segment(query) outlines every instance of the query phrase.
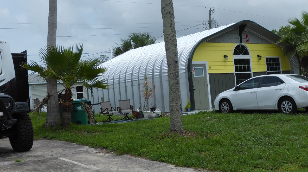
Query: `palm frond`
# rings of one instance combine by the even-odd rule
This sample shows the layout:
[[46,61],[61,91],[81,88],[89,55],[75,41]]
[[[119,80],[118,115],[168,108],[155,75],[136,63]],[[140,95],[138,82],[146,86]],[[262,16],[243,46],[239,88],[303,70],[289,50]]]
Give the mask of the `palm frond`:
[[87,88],[91,88],[95,87],[93,88],[98,88],[107,89],[109,85],[108,86],[104,80],[100,80],[97,78],[93,80],[84,80],[83,85]]
[[76,83],[80,82],[84,84],[88,88],[92,87],[96,87],[106,89],[107,87],[106,83],[98,78],[102,75],[101,74],[105,72],[105,69],[100,67],[100,65],[104,60],[104,56],[98,58],[94,58],[86,60],[81,60],[83,49],[82,45],[77,45],[75,52],[73,48],[53,47],[42,49],[40,51],[41,58],[44,62],[47,67],[39,66],[36,62],[32,62],[29,64],[24,64],[23,67],[29,70],[36,72],[45,79],[49,78],[51,79],[62,80],[61,84],[67,89],[71,89]]
[[302,44],[298,47],[298,51],[300,52],[301,56],[306,56],[308,52],[308,42],[306,42]]
[[308,26],[308,13],[304,11],[302,14],[302,19],[303,23],[302,21],[303,25],[305,25],[307,28]]
[[301,21],[296,18],[289,21],[289,23],[294,26],[291,28],[291,32],[292,31],[296,33],[300,33],[305,31],[306,29],[306,28],[301,22]]

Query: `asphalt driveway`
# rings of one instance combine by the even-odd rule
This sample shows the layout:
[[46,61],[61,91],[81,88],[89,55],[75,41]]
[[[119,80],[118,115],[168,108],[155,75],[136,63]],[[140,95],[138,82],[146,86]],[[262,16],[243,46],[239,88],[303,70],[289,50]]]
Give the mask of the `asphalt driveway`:
[[0,171],[41,171],[61,171],[65,172],[69,171],[80,172],[87,171],[122,172],[141,172],[145,171],[156,172],[168,171],[173,172],[186,172],[207,171],[189,168],[175,167],[174,165],[148,160],[141,158],[125,155],[118,156],[112,153],[107,153],[103,150],[90,148],[86,146],[79,145],[62,141],[46,140],[40,140],[34,141],[33,147],[30,151],[21,153],[13,151],[10,145],[8,138],[0,139]]

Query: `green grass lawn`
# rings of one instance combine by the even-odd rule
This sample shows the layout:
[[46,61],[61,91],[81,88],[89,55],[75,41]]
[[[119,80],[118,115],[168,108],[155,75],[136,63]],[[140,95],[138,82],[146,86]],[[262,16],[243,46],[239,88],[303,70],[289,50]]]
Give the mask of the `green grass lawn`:
[[[52,129],[45,129],[41,126],[45,123],[46,115],[44,112],[40,118],[35,114],[31,116],[34,129],[35,139],[49,139],[62,140],[97,148],[104,148],[119,154],[128,154],[147,158],[152,160],[165,162],[180,166],[199,168],[222,171],[308,171],[308,114],[287,115],[275,113],[268,114],[264,113],[256,114],[252,113],[246,114],[239,113],[225,114],[210,112],[200,112],[199,114],[183,116],[183,125],[185,130],[185,134],[174,134],[170,133],[170,118],[166,117],[147,120],[142,120],[126,123],[114,124],[92,125],[87,126],[81,125],[71,125],[65,129],[60,127]],[[103,121],[108,118],[95,116],[98,121]]]

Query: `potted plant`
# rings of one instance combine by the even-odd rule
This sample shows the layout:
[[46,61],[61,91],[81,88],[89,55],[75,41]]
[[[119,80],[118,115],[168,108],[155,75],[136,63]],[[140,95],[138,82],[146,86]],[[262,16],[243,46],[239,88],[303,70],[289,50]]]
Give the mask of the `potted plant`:
[[156,109],[156,105],[153,105],[150,109],[151,112],[154,112]]
[[188,99],[187,101],[187,105],[185,106],[185,110],[188,111],[190,111],[191,105],[190,101]]
[[144,102],[143,111],[148,111],[150,110],[149,106],[149,102],[148,102],[150,98],[154,96],[155,90],[155,84],[153,82],[149,82],[147,79],[147,76],[145,76],[145,82],[144,80],[143,86],[144,90],[142,90],[142,95],[144,98]]

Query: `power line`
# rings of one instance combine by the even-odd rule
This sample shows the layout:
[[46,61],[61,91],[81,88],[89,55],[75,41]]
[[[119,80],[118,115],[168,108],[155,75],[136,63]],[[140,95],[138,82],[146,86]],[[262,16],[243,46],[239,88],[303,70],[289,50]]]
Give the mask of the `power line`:
[[[277,17],[264,16],[263,14],[263,16],[256,14],[242,12],[228,9],[221,8],[217,8],[215,9],[220,9],[221,10],[233,12],[243,14],[251,15],[259,17],[267,18],[279,20],[284,20],[286,19],[275,18]],[[205,7],[206,9],[206,6]]]
[[[101,24],[92,24],[72,23],[57,23],[61,26],[62,25],[76,25],[95,26],[99,28],[91,27],[94,29],[99,29],[109,31],[116,31],[117,29],[113,27],[108,27],[104,26]],[[205,21],[194,21],[199,23],[191,26],[190,24],[186,25],[179,25],[182,26],[188,26],[183,29],[177,30],[176,31],[177,33],[185,31],[192,29],[200,29],[201,27],[205,29],[208,29],[207,25]],[[237,13],[255,16],[260,17],[273,19],[278,20],[285,20],[273,17],[255,14],[247,13],[229,9],[221,8],[215,8],[215,9]],[[118,1],[110,0],[100,0],[103,1],[109,2],[124,3],[143,4],[150,5],[156,5],[156,3],[148,2],[144,2],[144,0],[140,1],[135,1],[127,2],[127,0]],[[6,23],[9,24],[16,24],[20,27],[6,27],[0,28],[1,29],[22,29],[24,25],[25,26],[30,25],[36,25],[39,23],[28,22],[30,23]],[[151,28],[153,28],[148,25],[156,25],[161,23],[157,23],[145,22],[144,23],[140,22],[142,23],[135,23],[135,25],[143,25],[139,27],[137,26],[133,28],[147,29]],[[187,6],[195,7],[200,8],[200,7],[205,8],[203,7],[207,8],[207,6],[194,6],[182,4],[175,4],[174,6],[186,7]],[[75,35],[60,35],[56,37],[66,39],[64,38],[78,37],[78,35],[74,36]],[[86,53],[84,54],[90,56],[90,54],[94,55],[106,53],[111,53],[106,51],[101,51],[103,52],[95,53]],[[91,37],[99,37],[99,35],[96,35],[92,34]],[[147,32],[150,33],[155,33],[162,34],[162,32]],[[114,33],[116,34],[111,34],[114,35],[121,35],[121,33]],[[163,37],[163,35],[160,36],[155,38],[159,39]],[[183,22],[175,22],[178,24],[185,23]],[[162,29],[162,26],[158,26],[161,27]],[[98,27],[101,26],[103,27]]]

